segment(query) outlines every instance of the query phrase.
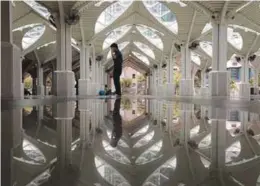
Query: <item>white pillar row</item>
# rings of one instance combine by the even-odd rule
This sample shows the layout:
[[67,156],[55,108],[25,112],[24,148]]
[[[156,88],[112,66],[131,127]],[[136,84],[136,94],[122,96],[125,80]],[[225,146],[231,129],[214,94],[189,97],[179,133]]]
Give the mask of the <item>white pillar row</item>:
[[183,96],[193,96],[193,91],[194,83],[192,79],[191,72],[191,55],[190,50],[186,44],[185,46],[181,46],[181,74],[182,74],[180,82],[180,95]]
[[227,70],[226,68],[227,60],[227,23],[225,22],[221,23],[212,22],[212,45],[213,49],[212,62],[212,70],[209,74],[209,87],[210,95],[213,96],[229,96],[229,90],[230,74]]
[[170,59],[169,61],[168,59],[167,70],[167,95],[169,96],[173,96],[175,91],[174,82],[173,80],[174,74],[173,75],[174,71],[173,72],[174,65],[174,59]]
[[242,65],[241,68],[241,82],[239,84],[239,97],[242,98],[249,99],[250,97],[250,92],[249,75],[249,64],[248,57],[244,58],[245,57],[241,57],[241,61],[240,61]]
[[4,27],[1,28],[1,53],[6,55],[1,55],[1,96],[4,100],[5,98],[12,99],[23,99],[23,95],[22,76],[22,60],[21,51],[17,46],[13,44],[12,29],[12,9],[13,11],[12,2],[10,1],[2,1],[1,4],[1,23],[4,23]]
[[82,44],[80,54],[80,79],[78,80],[79,90],[79,95],[88,95],[89,93],[88,89],[90,89],[89,70],[89,64],[90,50],[90,46]]
[[65,23],[65,21],[64,17],[60,17],[59,15],[56,15],[55,19],[57,28],[56,36],[57,44],[57,67],[55,72],[54,73],[53,81],[54,85],[54,96],[70,97],[74,96],[74,92],[75,76],[73,71],[72,70],[72,56],[71,35],[71,26]]

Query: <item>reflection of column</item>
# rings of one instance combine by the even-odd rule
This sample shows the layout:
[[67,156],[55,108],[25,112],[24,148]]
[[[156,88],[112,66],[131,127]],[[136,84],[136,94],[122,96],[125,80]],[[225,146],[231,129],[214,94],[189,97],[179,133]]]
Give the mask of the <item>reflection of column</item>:
[[88,94],[88,90],[90,87],[89,82],[90,84],[89,77],[89,58],[90,46],[88,46],[82,45],[80,53],[80,78],[78,82],[79,83],[78,88],[79,86],[79,95],[86,95]]
[[211,164],[211,168],[213,171],[217,171],[222,172],[225,168],[225,159],[226,139],[226,134],[227,136],[226,129],[226,122],[227,112],[225,109],[215,108],[211,108],[210,111],[210,118],[212,122],[211,127],[211,144],[212,148],[211,153],[211,160],[212,160]]
[[58,166],[61,170],[64,169],[68,168],[71,163],[71,153],[72,133],[72,120],[74,117],[74,102],[61,102],[63,103],[58,103],[54,105],[53,106],[53,111],[54,119],[56,119],[57,127],[57,158]]
[[182,122],[180,122],[182,126],[181,129],[180,140],[181,144],[187,144],[190,138],[190,127],[192,120],[192,113],[194,109],[192,104],[182,104],[180,105],[181,109],[181,118],[180,116],[181,121]]
[[1,161],[1,170],[2,176],[1,184],[4,185],[13,185],[16,181],[14,177],[13,172],[15,172],[13,165],[13,157],[14,149],[20,147],[22,147],[22,109],[12,109],[14,110],[9,110],[1,112],[1,123],[3,123],[1,131],[1,141],[3,141],[1,148],[1,159],[5,161]]
[[167,107],[167,131],[169,131],[170,126],[174,124],[172,123],[173,117],[173,103],[172,102],[168,102],[167,105],[166,109]]
[[89,105],[89,100],[79,100],[79,104],[80,118],[80,136],[81,144],[83,145],[87,142],[89,142],[90,123],[90,112],[89,108],[90,104]]
[[241,83],[239,85],[239,97],[242,98],[249,99],[250,97],[250,92],[249,75],[249,62],[247,58],[245,59],[246,58],[241,58],[241,63],[242,65],[240,73],[241,71]]

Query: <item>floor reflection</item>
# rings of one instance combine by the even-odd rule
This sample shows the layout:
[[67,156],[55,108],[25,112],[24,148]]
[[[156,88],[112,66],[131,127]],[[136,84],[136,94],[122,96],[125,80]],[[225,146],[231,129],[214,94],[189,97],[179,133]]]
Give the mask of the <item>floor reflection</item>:
[[9,110],[2,112],[2,123],[9,123],[2,127],[2,138],[4,142],[2,150],[2,185],[31,186],[55,186],[59,185],[66,186],[87,186],[91,185],[100,186],[180,186],[243,185],[247,186],[258,185],[260,181],[260,121],[259,114],[251,113],[245,111],[227,110],[183,103],[177,103],[163,100],[147,99],[130,99],[124,98],[113,100],[96,99],[92,100],[80,100],[76,102],[71,102]]

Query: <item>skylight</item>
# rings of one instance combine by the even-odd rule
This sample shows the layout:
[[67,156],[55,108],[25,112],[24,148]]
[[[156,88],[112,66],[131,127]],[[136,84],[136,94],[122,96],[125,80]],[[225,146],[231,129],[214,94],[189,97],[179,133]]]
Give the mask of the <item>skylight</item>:
[[106,35],[108,35],[106,39],[104,41],[103,46],[103,50],[107,48],[113,43],[120,39],[121,38],[130,30],[132,26],[130,25],[126,25],[122,26],[113,30]]
[[[121,51],[130,43],[126,41],[127,42],[120,43],[118,46],[120,51]],[[108,53],[107,58],[108,59],[112,58],[111,57],[111,49]]]
[[40,46],[41,47],[37,47],[37,51],[38,50],[42,48],[46,47],[52,44],[56,44],[56,41],[53,41],[49,42]]
[[187,5],[179,0],[166,0],[167,3],[171,3],[172,2],[176,3],[180,5],[180,7],[186,7]]
[[33,27],[33,28],[26,32],[22,39],[22,48],[25,50],[26,49],[36,42],[44,33],[45,29],[45,25],[40,25]]
[[48,20],[51,14],[48,10],[48,9],[43,6],[37,2],[33,0],[24,0],[24,2],[37,12],[43,17],[47,19]]
[[12,30],[12,32],[20,31],[24,31],[23,30],[28,28],[32,28],[36,26],[41,25],[40,23],[34,23],[36,24],[32,24],[24,25],[22,26]]
[[150,63],[147,57],[137,52],[133,52],[135,51],[131,52],[135,55],[133,56],[137,56],[136,57],[147,65],[151,64]]
[[151,48],[147,45],[140,42],[134,42],[135,45],[148,56],[152,57],[151,58],[155,59],[155,55]]
[[239,141],[236,141],[236,142],[231,145],[231,146],[226,149],[226,156],[225,161],[226,163],[230,163],[234,158],[238,157],[241,151],[241,145]]
[[212,42],[208,41],[201,41],[200,44],[200,46],[205,53],[211,57],[212,57]]
[[23,150],[24,152],[27,156],[29,158],[35,162],[35,163],[39,163],[41,164],[46,163],[46,159],[42,152],[35,146],[30,142],[28,140],[24,139],[23,142]]
[[98,18],[96,23],[95,26],[95,33],[97,33],[104,29],[105,28],[113,22],[126,11],[128,7],[132,4],[133,1],[131,0],[122,0],[114,3],[108,7],[102,12]]
[[211,23],[207,23],[203,29],[202,32],[202,34],[207,32],[208,31],[212,29],[212,27]]
[[228,31],[228,42],[234,47],[239,50],[241,50],[243,45],[243,41],[242,37],[239,33],[234,31],[232,27],[231,29],[229,26]]
[[139,32],[150,42],[158,48],[162,50],[163,50],[163,43],[161,39],[158,35],[157,33],[161,33],[160,32],[150,27],[148,27],[144,25],[137,25],[136,27]]
[[191,52],[191,60],[196,64],[200,66],[201,62],[201,60],[198,54],[197,54],[193,52]]
[[143,1],[144,4],[147,9],[157,20],[171,31],[176,34],[177,34],[178,30],[178,26],[176,18],[176,15],[170,11],[170,10],[168,7],[156,0],[151,0],[147,1]]

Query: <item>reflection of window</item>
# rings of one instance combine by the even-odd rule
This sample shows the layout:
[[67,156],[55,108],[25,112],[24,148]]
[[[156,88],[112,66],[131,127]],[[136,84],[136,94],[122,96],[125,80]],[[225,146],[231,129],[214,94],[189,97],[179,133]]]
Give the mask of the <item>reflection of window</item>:
[[[120,139],[118,143],[118,145],[124,148],[128,148],[129,147],[127,143],[121,139]],[[112,132],[108,130],[107,129],[107,134],[110,139],[112,135]]]
[[162,165],[154,172],[150,175],[144,183],[143,186],[155,186],[164,185],[165,182],[169,181],[170,176],[172,175],[172,171],[174,171],[176,169],[177,163],[176,157],[173,157]]
[[168,7],[156,0],[146,0],[148,1],[143,1],[144,4],[147,9],[157,20],[171,31],[176,34],[177,34],[178,30],[178,25],[177,23],[175,14],[172,13]]
[[200,125],[198,125],[196,126],[190,130],[190,138],[192,138],[198,135],[200,129]]
[[234,31],[233,28],[228,28],[228,34],[227,32],[228,38],[228,42],[235,48],[239,50],[241,50],[243,45],[243,41],[242,37],[239,33]]
[[158,48],[162,50],[163,48],[163,43],[160,37],[159,37],[157,33],[163,34],[158,31],[150,27],[143,25],[137,25],[136,27],[139,32],[149,41]]
[[151,131],[151,132],[147,134],[143,137],[132,147],[137,148],[138,148],[143,146],[149,143],[152,139],[154,135],[154,131]]
[[239,141],[236,142],[231,145],[231,146],[226,149],[226,155],[225,162],[228,163],[230,162],[235,158],[239,156],[241,149],[241,145]]
[[207,136],[203,138],[199,144],[199,148],[203,148],[201,149],[205,148],[209,148],[211,144],[211,134],[208,134]]
[[114,160],[119,162],[123,164],[130,164],[130,160],[119,150],[117,148],[113,148],[105,139],[104,141],[103,139],[102,144],[105,150]]
[[97,170],[104,180],[105,179],[110,185],[115,186],[130,186],[130,185],[126,179],[115,169],[110,165],[107,163],[102,159],[97,156],[95,156],[95,165]]
[[134,138],[138,137],[144,134],[148,131],[149,127],[149,125],[146,125],[140,129],[136,132],[135,131],[134,135],[131,137]]
[[[104,41],[103,46],[103,50],[107,48],[113,43],[120,39],[121,38],[130,30],[131,26],[132,25],[125,25],[120,27],[119,27],[115,29],[108,33],[106,39]],[[120,46],[122,47],[125,45]]]
[[153,145],[138,157],[136,161],[136,164],[145,164],[155,160],[161,157],[158,155],[162,147],[162,140],[160,140],[160,141],[156,143]]
[[122,1],[118,1],[114,3],[105,9],[100,15],[97,20],[95,27],[95,33],[97,33],[99,32],[116,20],[119,16],[121,16],[126,9],[132,4],[132,0],[126,0]]

